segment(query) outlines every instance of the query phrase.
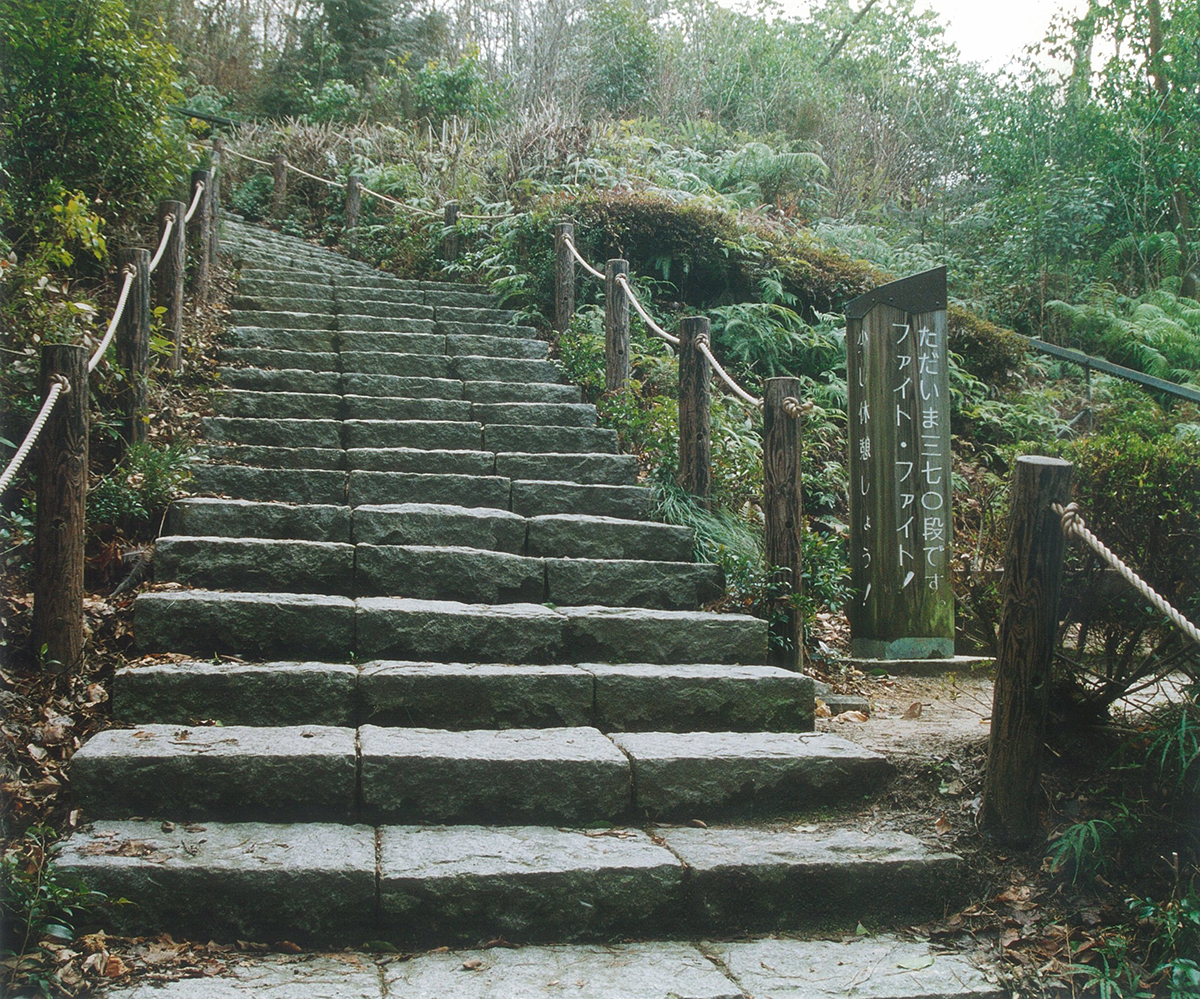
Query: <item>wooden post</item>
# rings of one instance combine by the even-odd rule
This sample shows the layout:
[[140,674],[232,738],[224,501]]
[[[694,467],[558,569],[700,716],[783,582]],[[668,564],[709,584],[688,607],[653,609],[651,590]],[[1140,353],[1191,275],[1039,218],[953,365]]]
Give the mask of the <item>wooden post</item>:
[[119,392],[121,413],[123,418],[122,435],[127,444],[143,441],[147,435],[146,411],[151,311],[150,304],[150,251],[142,249],[125,249],[118,254],[117,260],[122,269],[119,276],[122,281],[125,266],[133,266],[136,270],[127,301],[115,334],[116,362],[124,370],[124,382]]
[[575,280],[576,270],[575,261],[567,244],[567,239],[574,240],[574,227],[572,223],[557,223],[554,230],[555,242],[555,315],[554,328],[561,333],[567,329],[575,312]]
[[153,276],[154,296],[155,304],[167,310],[162,319],[164,331],[171,337],[174,347],[167,366],[172,370],[177,370],[181,362],[183,319],[184,311],[184,283],[186,259],[186,226],[184,220],[187,206],[184,202],[166,200],[159,203],[158,214],[160,237],[168,215],[174,216],[175,221],[163,255]]
[[630,362],[629,301],[617,281],[617,275],[628,276],[629,269],[627,260],[617,258],[606,261],[605,274],[606,391],[619,391],[627,386],[630,375]]
[[347,245],[354,245],[354,234],[358,224],[361,205],[361,179],[355,175],[350,175],[347,180],[343,228],[343,238]]
[[221,167],[224,149],[224,140],[216,136],[213,140],[213,149],[211,159],[210,177],[211,187],[209,200],[211,217],[211,233],[209,251],[210,264],[216,266],[220,250],[220,236],[219,229],[221,208],[220,203],[221,175]]
[[210,292],[210,256],[209,247],[212,229],[208,200],[211,192],[211,178],[209,170],[193,170],[191,190],[194,198],[197,184],[203,184],[204,188],[190,226],[193,262],[192,289],[193,298],[197,304],[207,304]]
[[457,258],[459,250],[459,243],[458,234],[456,230],[459,206],[457,201],[447,201],[444,206],[444,224],[446,231],[443,238],[442,256],[445,261],[451,261]]
[[680,323],[679,369],[679,461],[681,486],[706,508],[710,505],[711,484],[710,381],[711,376],[709,363],[697,347],[697,340],[709,337],[709,321],[707,317],[685,317]]
[[802,432],[801,417],[797,409],[801,395],[801,381],[792,377],[776,377],[765,380],[763,461],[764,481],[765,554],[768,566],[776,571],[773,580],[780,594],[771,622],[771,661],[779,665],[798,670],[803,668],[803,614],[796,604],[803,591],[802,548],[804,527],[801,478]]
[[61,394],[43,430],[38,445],[38,460],[33,624],[32,633],[35,655],[45,647],[44,660],[55,662],[61,672],[75,667],[82,657],[83,639],[84,550],[88,457],[88,351],[84,346],[57,344],[41,347],[41,389],[44,396],[57,376],[66,378],[70,389]]
[[1028,844],[1039,836],[1041,756],[1049,701],[1051,666],[1058,620],[1058,597],[1065,541],[1060,516],[1052,511],[1050,504],[1070,502],[1073,467],[1068,461],[1040,456],[1019,457],[1012,484],[991,727],[980,824],[985,834],[999,841],[1016,845]]
[[272,219],[281,220],[284,216],[287,191],[287,159],[283,154],[279,154],[274,157],[273,168]]

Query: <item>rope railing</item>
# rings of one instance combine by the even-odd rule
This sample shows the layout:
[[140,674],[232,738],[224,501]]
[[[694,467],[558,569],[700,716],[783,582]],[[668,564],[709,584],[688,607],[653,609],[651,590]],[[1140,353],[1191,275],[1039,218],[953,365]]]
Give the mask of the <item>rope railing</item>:
[[669,333],[653,320],[641,303],[632,289],[626,275],[618,274],[615,279],[632,306],[650,330],[664,340],[676,346],[680,344],[679,338]]
[[224,148],[224,152],[231,154],[238,158],[261,165],[268,168],[273,168],[273,164],[268,161],[241,152],[227,145]]
[[47,421],[60,395],[70,390],[70,383],[65,377],[56,376],[42,405],[22,443],[0,477],[0,495],[10,485],[32,449]]
[[285,165],[290,169],[303,176],[328,186],[335,188],[344,190],[346,186],[344,183],[320,177],[305,170],[297,166],[289,161],[285,160]]
[[169,214],[165,216],[162,236],[158,247],[149,264],[149,271],[151,274],[157,269],[166,250],[168,242],[175,225],[176,220],[174,214]]
[[714,371],[734,395],[753,408],[761,409],[764,401],[752,395],[740,386],[724,369],[712,352],[707,338],[701,336],[697,341],[697,348],[706,359]]
[[113,339],[124,312],[131,288],[137,273],[136,268],[132,265],[127,265],[124,269],[124,280],[117,304],[105,334],[89,361],[87,368],[89,373],[96,369]]
[[205,186],[203,182],[196,183],[192,201],[184,216],[184,222],[187,223],[191,221],[201,202]]
[[1061,517],[1063,533],[1069,538],[1080,538],[1155,608],[1167,617],[1171,622],[1196,643],[1200,644],[1200,629],[1159,594],[1098,538],[1087,526],[1076,503],[1070,503],[1065,506],[1055,503],[1050,508]]
[[364,185],[360,185],[360,190],[364,193],[374,197],[386,203],[391,204],[404,210],[434,218],[439,217],[439,213],[435,211],[421,208],[416,206],[409,205],[399,200],[375,191],[369,188]]
[[599,280],[605,280],[605,275],[587,262],[581,255],[570,237],[564,237],[564,243],[568,248],[571,254],[574,258],[585,271],[593,277]]

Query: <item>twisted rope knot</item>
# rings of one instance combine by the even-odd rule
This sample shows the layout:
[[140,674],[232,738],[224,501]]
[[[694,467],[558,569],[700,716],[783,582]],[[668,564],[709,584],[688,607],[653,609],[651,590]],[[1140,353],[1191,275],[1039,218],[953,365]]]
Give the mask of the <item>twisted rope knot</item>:
[[1066,536],[1080,535],[1085,525],[1079,505],[1073,501],[1064,506],[1060,504],[1052,504],[1052,510],[1061,517],[1062,529]]
[[123,276],[128,276],[137,277],[137,269],[135,265],[130,262],[123,267],[121,272]]
[[695,335],[694,339],[697,346],[703,345],[708,346],[710,345],[710,334],[701,332]]
[[807,400],[801,403],[797,398],[789,396],[784,399],[782,403],[782,408],[787,415],[795,419],[810,412],[814,409],[814,404],[811,400]]
[[58,384],[61,388],[61,395],[68,395],[71,391],[71,384],[68,378],[60,373],[51,377],[51,385]]

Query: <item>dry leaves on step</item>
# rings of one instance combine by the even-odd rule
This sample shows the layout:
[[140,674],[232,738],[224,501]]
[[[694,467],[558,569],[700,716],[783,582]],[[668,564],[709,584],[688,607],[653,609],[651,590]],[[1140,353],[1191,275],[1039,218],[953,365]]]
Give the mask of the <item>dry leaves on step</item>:
[[858,710],[851,710],[840,713],[834,717],[834,721],[839,722],[852,722],[861,723],[869,721],[869,717],[865,712]]
[[828,705],[820,698],[815,698],[814,716],[820,718],[827,718],[832,717],[832,712]]
[[482,959],[475,957],[462,961],[462,970],[474,971],[481,970],[483,967]]
[[919,701],[911,703],[901,716],[901,720],[918,720],[922,714],[923,704]]

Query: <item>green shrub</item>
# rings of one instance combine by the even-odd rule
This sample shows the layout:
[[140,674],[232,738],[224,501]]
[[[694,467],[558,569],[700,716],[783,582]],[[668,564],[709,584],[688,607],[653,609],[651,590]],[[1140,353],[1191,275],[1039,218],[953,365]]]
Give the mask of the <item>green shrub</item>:
[[1028,350],[1023,338],[1011,331],[1002,328],[953,303],[947,310],[949,345],[962,359],[964,367],[973,375],[991,384],[1003,384],[1025,360]]
[[265,173],[255,173],[235,187],[230,197],[230,204],[233,210],[251,221],[260,221],[269,215],[274,184],[272,175]]
[[143,442],[131,445],[125,455],[112,471],[90,487],[87,502],[87,519],[91,527],[104,524],[127,526],[147,521],[163,511],[190,478],[190,450],[186,445],[172,444],[162,447]]

